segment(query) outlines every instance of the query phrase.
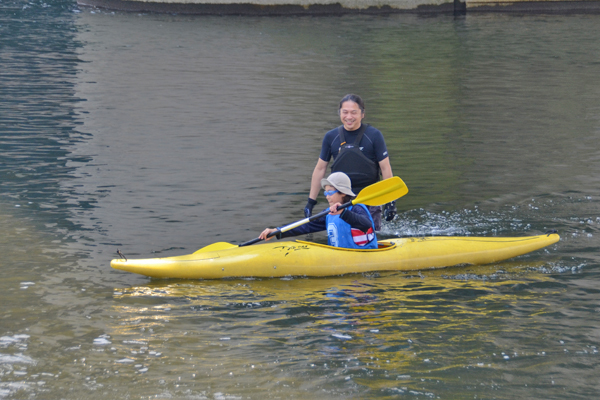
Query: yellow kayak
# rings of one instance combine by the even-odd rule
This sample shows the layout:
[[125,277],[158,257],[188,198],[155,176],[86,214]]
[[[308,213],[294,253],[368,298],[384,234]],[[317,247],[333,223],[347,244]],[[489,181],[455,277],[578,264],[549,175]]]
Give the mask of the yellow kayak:
[[560,237],[555,233],[536,236],[518,237],[412,237],[379,241],[380,249],[364,250],[344,249],[321,244],[298,240],[294,241],[270,241],[259,245],[241,247],[223,242],[216,243],[199,250],[193,254],[166,258],[142,259],[115,259],[110,262],[112,268],[157,278],[203,279],[216,279],[238,277],[270,277],[303,276],[318,277],[377,271],[402,271],[439,268],[460,265],[478,265],[489,264],[521,255],[543,248],[559,241]]

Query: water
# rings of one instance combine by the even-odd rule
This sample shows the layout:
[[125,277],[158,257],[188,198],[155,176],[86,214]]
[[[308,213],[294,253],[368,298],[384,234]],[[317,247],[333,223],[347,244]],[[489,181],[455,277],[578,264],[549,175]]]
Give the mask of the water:
[[[2,252],[0,298],[0,398],[78,399],[115,398],[273,399],[282,398],[462,398],[531,399],[596,398],[598,391],[598,227],[600,106],[598,16],[484,15],[418,17],[409,15],[281,18],[195,17],[110,13],[78,8],[69,1],[0,3],[0,248]],[[216,241],[239,243],[253,238],[265,227],[299,220],[324,132],[337,124],[336,102],[349,91],[365,96],[368,122],[385,132],[394,172],[406,181],[411,192],[398,201],[399,217],[383,227],[382,235],[529,235],[557,228],[563,240],[547,249],[494,265],[405,273],[385,273],[313,279],[304,278],[209,281],[152,280],[110,269],[109,262],[118,248],[131,258],[185,254]]]

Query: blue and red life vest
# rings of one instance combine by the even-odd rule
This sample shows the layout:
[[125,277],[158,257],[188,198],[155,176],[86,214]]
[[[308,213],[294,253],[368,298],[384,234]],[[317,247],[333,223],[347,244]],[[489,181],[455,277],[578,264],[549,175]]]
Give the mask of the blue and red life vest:
[[[361,203],[356,205],[364,208],[371,221],[371,226],[365,233],[359,229],[353,228],[346,222],[341,219],[340,215],[327,215],[326,220],[326,227],[328,238],[328,244],[332,246],[339,247],[357,249],[377,249],[377,242],[375,233],[373,229],[373,220],[367,207]],[[350,206],[348,210],[353,209]]]

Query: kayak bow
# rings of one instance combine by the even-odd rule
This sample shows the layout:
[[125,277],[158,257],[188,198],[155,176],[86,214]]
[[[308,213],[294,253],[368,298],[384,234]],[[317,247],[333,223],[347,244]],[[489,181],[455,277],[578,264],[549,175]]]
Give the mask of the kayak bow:
[[247,247],[207,246],[207,251],[203,251],[181,256],[162,258],[127,260],[123,259],[115,259],[110,262],[112,268],[157,278],[204,279],[216,279],[238,277],[270,277],[303,276],[319,277],[378,271],[402,271],[439,268],[461,265],[484,265],[515,257],[543,248],[559,241],[559,234],[553,233],[544,235],[521,237],[452,237],[448,236],[428,237],[413,237],[378,241],[381,248],[370,250],[359,250],[333,247],[326,245],[299,240],[272,242]]

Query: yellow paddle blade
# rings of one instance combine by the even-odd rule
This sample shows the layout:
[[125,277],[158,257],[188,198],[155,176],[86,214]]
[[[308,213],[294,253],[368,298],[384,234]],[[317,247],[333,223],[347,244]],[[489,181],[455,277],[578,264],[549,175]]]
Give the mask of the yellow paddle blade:
[[193,254],[195,254],[213,251],[223,250],[232,248],[236,248],[239,246],[224,242],[218,242],[204,247],[194,252]]
[[364,204],[370,206],[382,205],[395,200],[407,194],[408,193],[408,189],[406,185],[400,177],[395,176],[390,178],[380,181],[367,187],[360,191],[356,198],[352,202],[352,204]]

